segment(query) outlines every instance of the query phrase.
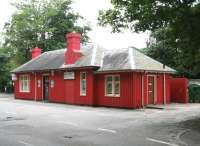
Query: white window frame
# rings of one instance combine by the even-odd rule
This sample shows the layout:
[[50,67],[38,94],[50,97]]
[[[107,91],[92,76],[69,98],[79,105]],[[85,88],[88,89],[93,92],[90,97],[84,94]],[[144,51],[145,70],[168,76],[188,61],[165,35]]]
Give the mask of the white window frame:
[[26,93],[30,92],[30,75],[20,75],[19,78],[19,91],[22,92],[26,92]]
[[[105,78],[105,96],[120,97],[120,79],[120,75],[106,75]],[[108,77],[112,77],[112,81],[108,81],[111,82],[112,82],[112,93],[110,94],[107,93],[107,87],[108,83],[107,79]],[[115,92],[115,84],[118,83],[119,85],[119,91],[117,92],[119,92],[117,95]],[[119,81],[115,81],[115,77],[119,77]]]
[[[87,76],[86,72],[80,72],[80,95],[82,96],[86,96],[87,88]],[[83,89],[82,86],[83,86],[82,81],[84,81],[85,80],[85,91],[81,90]],[[82,78],[82,74],[85,74],[85,79],[84,79]]]

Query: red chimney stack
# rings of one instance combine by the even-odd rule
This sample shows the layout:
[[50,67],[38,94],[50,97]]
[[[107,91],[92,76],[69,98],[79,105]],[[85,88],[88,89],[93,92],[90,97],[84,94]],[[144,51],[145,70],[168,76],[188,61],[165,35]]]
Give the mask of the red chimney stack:
[[67,34],[66,37],[67,47],[66,45],[67,51],[65,53],[65,64],[74,64],[81,56],[80,50],[81,40],[81,34],[72,32],[72,33]]
[[31,53],[32,51],[32,59],[36,58],[36,57],[40,56],[42,51],[41,48],[35,47],[36,48],[32,49]]

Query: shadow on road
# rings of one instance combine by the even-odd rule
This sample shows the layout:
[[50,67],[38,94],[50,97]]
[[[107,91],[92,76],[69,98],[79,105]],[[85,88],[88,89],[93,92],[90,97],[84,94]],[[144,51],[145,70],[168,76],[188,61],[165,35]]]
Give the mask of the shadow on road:
[[199,146],[200,144],[200,118],[196,119],[193,119],[185,121],[180,123],[180,126],[186,129],[188,130],[180,136],[180,139],[186,143],[190,146]]

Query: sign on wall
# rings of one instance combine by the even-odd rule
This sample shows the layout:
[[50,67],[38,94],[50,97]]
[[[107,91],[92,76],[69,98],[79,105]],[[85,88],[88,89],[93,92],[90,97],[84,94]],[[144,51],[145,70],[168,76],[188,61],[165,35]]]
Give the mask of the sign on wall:
[[54,86],[54,80],[51,80],[50,83],[51,88],[55,87]]
[[41,80],[37,80],[38,89],[39,88],[41,87]]
[[12,80],[12,81],[16,81],[17,79],[17,78],[16,74],[11,74]]
[[74,72],[72,72],[66,71],[68,72],[64,72],[64,79],[75,79],[75,75]]

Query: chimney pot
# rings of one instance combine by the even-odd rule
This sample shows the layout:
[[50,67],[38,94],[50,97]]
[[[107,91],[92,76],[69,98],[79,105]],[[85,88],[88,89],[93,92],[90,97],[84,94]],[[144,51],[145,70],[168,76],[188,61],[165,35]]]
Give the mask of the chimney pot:
[[81,40],[81,35],[80,33],[70,32],[72,33],[69,33],[66,35],[66,39],[67,45],[66,44],[67,50],[65,53],[65,64],[74,64],[81,56],[80,50]]
[[33,59],[41,55],[42,51],[41,48],[35,47],[36,48],[32,49],[31,54],[32,52],[32,59]]

